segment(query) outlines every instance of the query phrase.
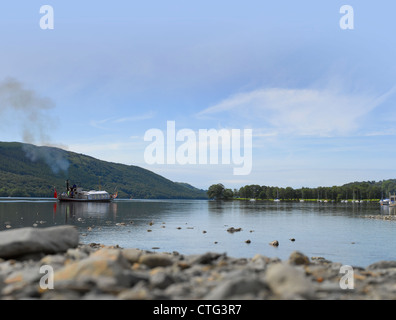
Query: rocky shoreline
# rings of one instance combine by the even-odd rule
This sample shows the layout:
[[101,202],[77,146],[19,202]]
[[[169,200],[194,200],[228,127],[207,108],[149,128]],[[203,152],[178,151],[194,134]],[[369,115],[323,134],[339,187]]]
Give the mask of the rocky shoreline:
[[70,225],[46,228],[24,228],[0,232],[0,299],[5,300],[36,299],[49,300],[203,300],[229,300],[233,299],[250,300],[296,299],[323,300],[335,299],[340,300],[369,300],[396,299],[396,261],[380,261],[365,268],[355,267],[345,269],[341,263],[329,261],[321,257],[308,257],[297,251],[292,253],[288,260],[283,261],[258,254],[250,258],[234,258],[221,253],[208,252],[198,255],[186,255],[177,252],[163,253],[91,243],[92,244],[80,244],[78,231]]

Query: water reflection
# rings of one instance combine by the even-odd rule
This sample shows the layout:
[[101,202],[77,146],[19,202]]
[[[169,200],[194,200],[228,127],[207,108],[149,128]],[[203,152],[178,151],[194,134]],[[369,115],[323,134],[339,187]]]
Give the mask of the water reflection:
[[[28,226],[41,227],[68,224],[76,226],[81,234],[81,242],[88,243],[116,244],[126,248],[131,247],[149,250],[154,247],[159,247],[164,251],[178,251],[187,254],[202,253],[208,251],[227,252],[230,256],[251,257],[258,253],[268,256],[276,256],[282,259],[287,259],[292,251],[298,250],[309,256],[323,256],[331,260],[349,264],[366,265],[379,260],[396,260],[396,243],[394,239],[396,221],[381,218],[391,215],[396,217],[396,207],[382,206],[377,203],[347,203],[285,202],[275,203],[268,201],[221,201],[187,200],[118,200],[112,203],[60,203],[50,199],[33,200],[29,199],[0,199],[0,231]],[[280,246],[275,248],[267,244],[275,239],[280,242]],[[226,231],[230,227],[241,228],[241,232],[230,233]],[[245,244],[247,239],[251,240],[250,245]],[[296,241],[291,243],[290,239],[295,237]],[[368,219],[372,216],[379,219]]]
[[53,210],[55,215],[59,214],[65,217],[66,224],[69,219],[73,220],[80,218],[97,218],[101,219],[108,218],[117,219],[118,205],[116,202],[109,203],[89,202],[62,202],[54,204],[54,208]]
[[224,211],[228,211],[229,207],[229,205],[226,205],[230,202],[226,201],[216,201],[212,200],[214,201],[208,201],[208,210],[210,213],[214,213],[218,214],[220,213],[224,213]]
[[396,207],[393,207],[385,205],[384,206],[380,206],[381,210],[381,214],[384,215],[396,215]]

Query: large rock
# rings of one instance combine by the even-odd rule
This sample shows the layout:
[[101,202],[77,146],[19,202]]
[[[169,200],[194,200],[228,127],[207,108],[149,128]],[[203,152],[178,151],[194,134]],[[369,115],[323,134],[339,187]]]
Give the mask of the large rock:
[[47,254],[52,254],[67,251],[67,249],[77,247],[79,242],[79,235],[77,230],[71,226],[55,226],[57,227],[41,228],[24,228],[2,231],[0,233],[0,258],[9,259],[28,254],[42,253]]
[[93,282],[98,286],[106,287],[119,286],[127,287],[133,285],[142,280],[144,281],[148,281],[148,277],[143,276],[130,270],[130,265],[121,252],[121,250],[113,249],[101,249],[91,254],[88,258],[67,264],[61,269],[55,272],[54,277],[55,287],[60,286],[66,287],[75,285],[76,283]]
[[303,271],[285,263],[274,263],[269,266],[266,271],[265,275],[265,279],[267,283],[273,292],[281,299],[308,299],[312,298],[315,290],[314,286],[310,280],[306,277]]
[[372,264],[367,267],[368,270],[388,269],[395,269],[396,267],[396,261],[379,261],[377,262]]
[[170,255],[163,254],[147,253],[149,254],[144,254],[140,256],[139,261],[139,263],[143,264],[151,268],[158,267],[165,267],[169,266],[173,264],[172,259],[168,256]]
[[203,299],[210,300],[238,299],[242,297],[246,297],[247,299],[251,299],[253,297],[257,297],[261,291],[266,294],[269,292],[268,285],[264,282],[257,278],[252,276],[237,276],[232,279],[228,279],[222,282],[208,294]]

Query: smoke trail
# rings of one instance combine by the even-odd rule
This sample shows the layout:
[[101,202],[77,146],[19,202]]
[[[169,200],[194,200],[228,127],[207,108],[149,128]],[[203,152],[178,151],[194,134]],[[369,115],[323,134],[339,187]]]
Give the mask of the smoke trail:
[[54,122],[48,114],[48,110],[53,109],[56,105],[51,99],[40,96],[32,90],[27,89],[18,81],[9,77],[0,83],[0,108],[1,122],[7,121],[14,123],[18,126],[21,126],[22,136],[22,141],[29,144],[23,146],[26,156],[32,161],[43,160],[51,169],[55,173],[68,170],[69,164],[64,151],[60,149],[53,149],[34,146],[30,144],[38,144],[48,146],[52,146],[48,133],[52,124]]
[[69,166],[69,162],[67,159],[67,155],[65,151],[61,149],[54,147],[53,145],[49,146],[43,146],[39,147],[31,144],[25,144],[23,147],[25,154],[30,160],[34,162],[39,160],[43,160],[51,169],[55,174],[59,173],[61,171],[67,172]]

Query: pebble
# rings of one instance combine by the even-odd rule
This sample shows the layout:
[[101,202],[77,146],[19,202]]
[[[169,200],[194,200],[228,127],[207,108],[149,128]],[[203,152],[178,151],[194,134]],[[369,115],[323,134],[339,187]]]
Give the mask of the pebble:
[[[29,258],[9,242],[9,233],[18,230],[5,230],[0,232],[0,247],[9,244],[16,250],[13,254],[8,250],[0,259],[0,300],[17,300],[21,299],[46,300],[58,299],[63,300],[142,300],[178,300],[182,299],[199,300],[264,300],[284,299],[331,300],[366,300],[381,299],[392,300],[396,299],[396,261],[378,261],[365,268],[353,267],[354,275],[354,289],[341,289],[340,280],[344,274],[340,272],[342,266],[341,262],[332,262],[323,257],[315,257],[309,258],[300,251],[292,251],[288,259],[282,260],[257,254],[250,258],[233,258],[224,253],[208,252],[200,254],[188,255],[176,252],[154,252],[132,248],[121,248],[117,246],[108,246],[96,243],[84,244],[65,241],[65,236],[60,232],[43,229],[33,229],[40,232],[34,234],[37,243],[46,238],[50,231],[54,242],[62,242],[62,246],[51,247],[50,252],[30,252]],[[45,265],[54,269],[54,289],[40,288],[40,280],[43,276],[39,268]],[[72,233],[74,228],[67,230]]]
[[273,241],[269,243],[269,244],[276,247],[279,246],[279,242],[276,240]]
[[302,253],[298,251],[293,251],[289,257],[289,261],[288,259],[289,264],[300,265],[306,265],[310,264],[309,258]]

